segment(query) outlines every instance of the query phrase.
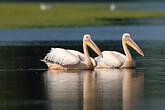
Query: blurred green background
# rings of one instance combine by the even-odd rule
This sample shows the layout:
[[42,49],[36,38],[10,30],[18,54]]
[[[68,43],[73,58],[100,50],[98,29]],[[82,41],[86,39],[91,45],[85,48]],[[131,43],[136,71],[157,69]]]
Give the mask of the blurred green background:
[[[146,11],[136,10],[132,11],[132,9],[124,10],[126,8],[140,8],[147,7],[145,3],[145,5],[131,4],[127,4],[127,2],[119,3],[114,2],[114,4],[112,0],[103,0],[106,2],[99,2],[102,0],[96,0],[94,3],[93,0],[89,0],[87,3],[85,0],[78,0],[80,1],[73,0],[67,1],[69,0],[63,0],[59,2],[61,0],[56,0],[56,2],[53,2],[53,0],[37,0],[32,2],[32,0],[0,0],[0,22],[0,28],[2,29],[19,28],[29,28],[33,27],[37,28],[44,27],[63,27],[84,26],[99,26],[116,25],[121,24],[119,25],[124,25],[129,24],[139,19],[158,18],[164,18],[165,16],[165,15],[164,11],[155,10],[153,11]],[[143,1],[141,0],[136,0],[139,1]]]

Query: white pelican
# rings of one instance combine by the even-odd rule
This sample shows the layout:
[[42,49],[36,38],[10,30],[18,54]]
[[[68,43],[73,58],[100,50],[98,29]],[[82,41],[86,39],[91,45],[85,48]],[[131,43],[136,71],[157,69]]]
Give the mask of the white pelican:
[[44,11],[47,10],[49,10],[51,7],[51,5],[47,5],[43,3],[40,4],[40,9]]
[[111,3],[113,4],[110,4],[110,8],[109,6],[110,10],[111,11],[115,11],[116,7],[115,4]]
[[52,48],[51,50],[42,61],[44,61],[47,65],[49,69],[94,69],[94,68],[96,65],[96,61],[92,58],[90,57],[88,53],[87,46],[91,47],[99,56],[103,57],[103,56],[100,50],[92,40],[90,35],[89,34],[85,34],[87,35],[84,35],[83,42],[83,46],[84,54],[78,51],[74,50],[68,50],[60,48]]
[[123,33],[122,39],[122,43],[124,51],[126,55],[124,55],[118,52],[114,51],[103,51],[102,53],[104,57],[104,58],[101,59],[99,56],[94,59],[98,62],[96,63],[98,63],[97,68],[135,68],[136,66],[136,65],[128,49],[126,44],[127,44],[137,51],[140,55],[144,56],[143,52],[141,50],[136,43],[132,40],[130,35],[129,33],[125,33],[124,35]]

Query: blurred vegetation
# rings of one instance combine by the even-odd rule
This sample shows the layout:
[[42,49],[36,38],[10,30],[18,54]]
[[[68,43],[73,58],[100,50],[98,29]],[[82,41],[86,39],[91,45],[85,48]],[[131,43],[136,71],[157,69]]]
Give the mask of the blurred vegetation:
[[[123,24],[127,24],[128,19],[151,18],[164,18],[165,16],[165,12],[161,11],[162,12],[154,11],[110,11],[109,8],[110,3],[51,3],[51,9],[47,10],[41,10],[40,7],[40,3],[1,3],[0,6],[0,15],[1,13],[0,20],[0,28],[2,29],[15,28],[20,28],[41,27],[59,27],[80,26],[101,26],[106,25]],[[117,9],[124,6],[117,5]]]

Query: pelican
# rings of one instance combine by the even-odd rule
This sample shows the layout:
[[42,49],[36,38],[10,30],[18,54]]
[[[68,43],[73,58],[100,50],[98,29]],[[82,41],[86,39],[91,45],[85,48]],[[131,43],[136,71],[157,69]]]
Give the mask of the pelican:
[[142,51],[138,46],[131,38],[130,34],[129,33],[125,33],[124,35],[123,33],[122,39],[122,43],[124,51],[126,55],[120,53],[115,51],[103,51],[102,53],[104,57],[104,58],[101,59],[99,56],[94,59],[96,60],[98,64],[96,68],[136,68],[136,66],[135,62],[132,57],[130,53],[126,44],[127,44],[137,51],[138,53],[144,57],[144,55]]
[[90,35],[89,34],[85,34],[87,35],[84,35],[83,40],[83,46],[84,54],[78,51],[74,50],[68,50],[60,48],[52,48],[51,50],[45,57],[42,61],[43,61],[47,64],[48,68],[52,70],[53,69],[84,69],[94,69],[94,68],[96,65],[96,61],[88,55],[90,54],[88,52],[87,46],[91,47],[94,51],[95,52],[100,56],[103,57],[103,56],[100,50],[92,40]]
[[43,11],[51,9],[51,5],[47,5],[43,3],[40,4],[40,9]]
[[109,6],[110,10],[111,11],[115,11],[116,7],[115,4],[111,3],[113,4],[110,4],[110,8]]

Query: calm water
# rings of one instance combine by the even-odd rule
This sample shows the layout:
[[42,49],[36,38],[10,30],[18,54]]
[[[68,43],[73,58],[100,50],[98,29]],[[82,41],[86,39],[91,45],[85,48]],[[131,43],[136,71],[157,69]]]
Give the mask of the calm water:
[[[165,93],[164,95],[165,87],[165,76],[164,74],[165,70],[164,66],[165,56],[164,44],[165,44],[164,36],[165,31],[163,30],[164,26],[117,26],[111,27],[93,27],[54,29],[31,29],[9,30],[1,30],[0,33],[2,38],[0,45],[0,93],[0,109],[3,110],[29,110],[36,109],[47,110],[123,110],[164,110],[165,106]],[[114,50],[124,53],[121,44],[121,34],[126,30],[130,30],[132,37],[144,52],[145,56],[144,58],[134,51],[133,49],[129,48],[137,64],[137,70],[127,69],[97,69],[93,71],[48,71],[46,65],[40,61],[52,47],[69,48],[82,51],[82,41],[77,39],[82,39],[82,35],[79,36],[85,30],[93,34],[93,38],[95,42],[100,48],[102,50]],[[97,55],[89,49],[91,57],[95,57]],[[44,34],[47,34],[47,38],[39,37]],[[35,36],[38,36],[40,41],[35,40]],[[78,36],[74,39],[70,36]],[[62,30],[63,30],[67,32],[62,34]],[[26,32],[30,32],[27,36]],[[26,37],[24,40],[22,36]],[[62,41],[59,41],[60,37]],[[105,40],[101,40],[102,37]],[[69,37],[64,37],[64,35]]]
[[[22,29],[0,30],[0,36],[1,34],[0,41],[0,45],[26,45],[24,46],[31,45],[42,45],[41,42],[27,42],[30,41],[59,41],[78,40],[82,40],[83,35],[88,33],[89,34],[91,35],[93,40],[121,40],[121,37],[123,33],[128,32],[130,33],[134,40],[165,40],[165,36],[164,38],[165,33],[164,28],[165,30],[165,25],[127,25],[123,26],[112,26],[92,27],[81,27],[61,28],[45,28]],[[44,45],[50,45],[51,42],[48,43],[50,44],[44,43],[42,44]],[[18,42],[20,41],[27,41],[25,42]],[[8,41],[12,41],[11,43]],[[54,43],[51,44],[54,45]]]
[[117,3],[113,3],[117,5],[121,5],[121,7],[120,8],[116,8],[116,10],[123,10],[121,11],[125,10],[138,11],[165,11],[165,3],[163,0],[162,2],[158,1],[152,2],[153,1],[147,2],[142,2],[144,1],[140,2],[125,2],[119,3],[121,2]]

